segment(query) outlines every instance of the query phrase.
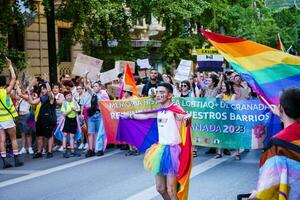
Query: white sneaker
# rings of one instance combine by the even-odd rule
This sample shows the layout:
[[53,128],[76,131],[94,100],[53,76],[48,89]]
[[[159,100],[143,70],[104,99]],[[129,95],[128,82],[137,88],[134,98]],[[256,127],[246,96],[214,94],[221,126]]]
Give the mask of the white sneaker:
[[34,154],[34,152],[31,146],[30,148],[29,146],[28,151],[29,154]]
[[78,148],[79,149],[83,149],[84,148],[84,144],[82,143],[81,143]]
[[46,154],[46,150],[47,149],[43,148],[42,153],[43,155]]
[[23,154],[27,153],[26,149],[25,149],[23,146],[19,152],[19,154]]
[[87,142],[84,146],[84,149],[88,149],[88,144]]
[[53,151],[57,151],[58,150],[60,146],[58,145],[56,145],[53,147]]
[[58,150],[58,151],[63,152],[64,150],[62,145]]

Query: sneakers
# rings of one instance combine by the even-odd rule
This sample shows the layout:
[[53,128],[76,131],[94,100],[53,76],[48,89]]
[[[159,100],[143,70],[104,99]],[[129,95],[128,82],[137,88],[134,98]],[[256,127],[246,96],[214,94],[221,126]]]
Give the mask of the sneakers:
[[215,159],[222,158],[222,155],[220,154],[216,154],[215,158],[214,156]]
[[8,159],[6,157],[2,157],[3,163],[3,169],[5,169],[13,167],[10,163],[8,163],[6,159]]
[[23,146],[19,152],[19,154],[26,154],[27,152],[25,148]]
[[47,153],[45,148],[43,148],[42,153],[44,155]]
[[63,146],[61,146],[58,150],[58,151],[63,152],[64,150]]
[[87,142],[84,146],[85,151],[87,148],[88,150],[88,144]]
[[104,154],[105,153],[101,150],[97,152],[97,156],[103,156]]
[[63,154],[64,159],[65,158],[69,158],[70,156],[70,155],[69,151],[65,151]]
[[31,146],[30,148],[29,146],[28,151],[29,154],[34,154],[34,152]]
[[204,153],[207,154],[215,154],[216,153],[216,149],[214,148],[210,148]]
[[14,155],[15,167],[19,167],[24,165],[24,163],[20,161],[18,155]]
[[33,159],[42,158],[43,157],[42,153],[38,153],[38,152],[34,154]]
[[130,156],[134,154],[134,151],[130,150],[124,155],[126,156]]
[[53,157],[53,153],[52,152],[48,152],[46,158],[52,158]]
[[91,150],[88,150],[85,156],[86,158],[90,157],[95,156],[95,152]]
[[57,151],[60,147],[59,145],[56,145],[53,147],[53,151]]
[[79,150],[80,148],[80,150],[84,148],[85,145],[82,143],[81,143],[78,148]]

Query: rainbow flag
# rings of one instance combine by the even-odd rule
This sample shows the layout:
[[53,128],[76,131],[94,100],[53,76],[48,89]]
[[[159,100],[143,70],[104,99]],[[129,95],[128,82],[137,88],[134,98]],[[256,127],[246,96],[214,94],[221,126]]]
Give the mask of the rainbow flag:
[[268,149],[265,151],[260,160],[260,166],[259,177],[257,186],[256,191],[256,197],[261,200],[288,200],[299,200],[300,198],[300,132],[299,133],[300,126],[300,122],[296,122],[283,130],[276,135],[270,140]]
[[[158,137],[157,118],[153,118],[144,120],[124,119],[120,118],[117,133],[116,140],[121,142],[125,142],[133,145],[138,148],[141,152],[145,152],[151,145],[158,142]],[[182,140],[181,154],[180,163],[179,169],[177,177],[178,186],[177,195],[179,200],[188,200],[189,183],[189,179],[192,167],[192,151],[191,132],[190,123],[186,124],[182,121],[180,128],[180,132]],[[186,114],[180,107],[173,103],[171,107],[165,108],[173,112],[181,114]],[[163,108],[152,110],[153,111],[144,112],[142,113],[158,112],[163,110]]]
[[136,96],[138,96],[138,90],[136,86],[135,80],[130,68],[130,66],[128,63],[125,65],[124,74],[124,84],[127,85],[131,86],[133,91],[133,95]]
[[278,95],[282,89],[293,86],[296,87],[300,87],[300,58],[283,52],[279,50],[253,42],[248,40],[226,36],[206,31],[201,29],[203,35],[224,57],[237,72],[241,74],[244,79],[253,87],[254,91],[264,98],[270,103],[277,104],[278,102]]

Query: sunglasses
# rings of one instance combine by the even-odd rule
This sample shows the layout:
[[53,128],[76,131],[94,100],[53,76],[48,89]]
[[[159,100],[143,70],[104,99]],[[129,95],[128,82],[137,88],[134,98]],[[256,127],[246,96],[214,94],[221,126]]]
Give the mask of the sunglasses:
[[184,84],[182,85],[180,86],[182,87],[186,87],[188,86]]

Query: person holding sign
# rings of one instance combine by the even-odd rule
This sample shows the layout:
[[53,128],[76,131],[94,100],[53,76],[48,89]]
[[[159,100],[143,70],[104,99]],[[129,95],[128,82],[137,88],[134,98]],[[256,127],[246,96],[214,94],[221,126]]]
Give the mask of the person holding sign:
[[96,81],[92,84],[92,88],[87,82],[87,76],[89,73],[88,71],[85,75],[84,80],[84,84],[87,91],[92,97],[91,98],[91,106],[88,110],[88,143],[89,149],[86,154],[86,157],[90,157],[95,155],[95,152],[97,152],[97,156],[101,156],[104,155],[104,151],[106,147],[106,139],[104,126],[103,121],[99,107],[98,102],[104,100],[109,100],[109,97],[105,90],[101,90],[101,83],[100,81]]

